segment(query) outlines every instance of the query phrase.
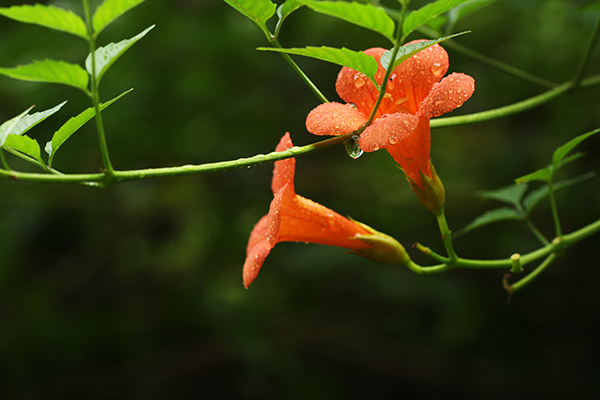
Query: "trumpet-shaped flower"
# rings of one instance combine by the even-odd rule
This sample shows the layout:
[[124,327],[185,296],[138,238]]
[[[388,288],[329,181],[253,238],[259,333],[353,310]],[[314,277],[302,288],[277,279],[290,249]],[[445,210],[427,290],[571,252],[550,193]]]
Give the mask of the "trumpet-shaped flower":
[[[403,169],[408,178],[412,179],[418,186],[422,187],[420,172],[432,178],[430,163],[430,118],[439,116],[460,107],[474,92],[474,78],[461,73],[453,73],[442,79],[449,67],[448,56],[445,50],[438,43],[414,55],[402,63],[391,73],[384,96],[375,114],[375,118],[360,136],[359,144],[362,151],[370,152],[385,148]],[[342,104],[333,102],[320,105],[310,112],[306,121],[307,131],[319,135],[344,135],[360,129],[368,120],[379,94],[377,87],[363,74],[344,66],[337,77],[336,92],[349,104]],[[386,72],[379,62],[385,50],[381,48],[373,48],[363,52],[374,57],[379,66],[374,80],[381,86]]]
[[[275,162],[272,184],[273,197],[268,214],[261,218],[251,233],[247,247],[247,255],[243,268],[243,283],[247,289],[257,276],[265,259],[277,242],[309,242],[352,249],[354,253],[382,262],[391,263],[405,263],[408,259],[402,246],[392,238],[376,231],[365,225],[347,218],[323,206],[296,194],[294,186],[295,158],[291,158]],[[293,146],[289,133],[285,133],[275,151],[284,151]]]

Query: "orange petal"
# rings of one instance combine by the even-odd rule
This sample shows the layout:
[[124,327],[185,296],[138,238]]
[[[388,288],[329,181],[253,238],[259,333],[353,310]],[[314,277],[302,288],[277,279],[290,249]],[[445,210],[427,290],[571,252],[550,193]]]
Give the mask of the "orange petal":
[[[390,94],[396,103],[403,107],[410,113],[416,113],[420,104],[428,95],[434,84],[440,81],[449,68],[448,54],[440,45],[436,44],[416,54],[405,61],[394,70],[391,75],[388,83],[386,92]],[[407,44],[419,42],[424,40],[416,40]]]
[[368,230],[328,208],[298,195],[293,195],[288,191],[284,194],[280,213],[281,219],[276,241],[285,241],[315,243],[352,249],[367,248],[372,247],[361,240],[351,239],[358,235],[366,235],[371,234]]
[[[289,185],[290,189],[294,191],[295,162],[295,158],[288,158],[288,159],[274,162],[273,178],[271,187],[274,195],[285,185]],[[276,149],[277,152],[281,152],[293,147],[289,132],[287,132],[281,139]]]
[[382,116],[381,118],[375,120],[363,133],[360,137],[360,147],[363,151],[370,152],[386,148],[391,145],[396,144],[406,139],[416,128],[419,122],[419,118],[415,115],[403,113],[397,113]]
[[[366,77],[365,75],[347,67],[343,67],[338,76],[336,83],[336,90],[339,96],[346,102],[354,104],[358,110],[365,118],[369,116],[376,101],[379,93],[376,87],[371,80]],[[382,48],[374,48],[363,51],[366,54],[372,56],[377,60],[378,64],[381,56],[386,50]],[[383,78],[385,71],[380,64],[376,76],[376,80],[380,83]]]
[[306,120],[306,126],[308,131],[317,135],[342,135],[350,133],[357,130],[366,122],[366,118],[354,107],[350,104],[333,103],[325,103],[318,106],[309,113]]
[[429,118],[438,116],[451,111],[461,106],[464,102],[470,98],[473,93],[475,88],[474,83],[474,79],[468,75],[460,73],[453,73],[443,79],[439,83],[434,85],[428,96],[424,99],[420,106],[419,115]]
[[416,129],[406,138],[398,143],[387,147],[386,150],[391,154],[394,159],[402,168],[407,176],[408,176],[422,188],[420,172],[430,177],[432,176],[430,168],[430,123],[429,118],[421,117]]
[[280,214],[284,193],[289,190],[287,186],[283,186],[275,195],[271,203],[268,214],[262,217],[256,225],[251,233],[247,247],[247,254],[243,269],[243,283],[246,288],[252,283],[257,276],[266,258],[277,242],[277,234],[279,230],[281,219]]

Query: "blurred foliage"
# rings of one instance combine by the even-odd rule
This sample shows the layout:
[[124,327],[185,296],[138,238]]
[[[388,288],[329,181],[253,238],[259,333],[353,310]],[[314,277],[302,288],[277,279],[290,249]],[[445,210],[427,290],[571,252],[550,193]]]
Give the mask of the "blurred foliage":
[[[0,181],[0,397],[4,399],[64,398],[133,399],[191,398],[372,399],[459,397],[465,399],[542,398],[593,398],[599,395],[599,328],[592,322],[600,305],[597,236],[578,245],[508,304],[501,286],[502,271],[453,271],[440,276],[421,277],[402,269],[343,254],[341,249],[290,243],[276,245],[256,282],[246,292],[240,281],[248,233],[269,207],[271,165],[210,175],[127,183],[105,189]],[[278,54],[254,51],[266,44],[262,33],[235,11],[219,0],[148,0],[109,26],[100,37],[100,45],[133,36],[151,24],[158,25],[111,68],[102,81],[101,96],[105,101],[132,87],[136,89],[103,113],[113,162],[117,169],[169,166],[233,159],[271,151],[286,130],[297,145],[316,140],[304,129],[304,117],[318,102]],[[554,149],[575,136],[600,126],[600,91],[597,87],[568,95],[542,107],[501,120],[433,131],[432,158],[447,190],[447,218],[456,231],[496,204],[485,203],[473,193],[509,185],[514,178],[546,166]],[[341,146],[297,159],[297,192],[395,237],[408,247],[417,241],[443,252],[434,218],[417,201],[390,157],[382,151],[351,160]],[[581,9],[589,2],[572,0],[499,0],[459,21],[455,31],[473,30],[458,42],[559,84],[573,77],[598,13]],[[0,66],[9,67],[46,57],[82,63],[87,45],[79,38],[4,19],[0,23]],[[30,133],[43,144],[64,121],[89,106],[88,100],[73,88],[0,79],[0,84],[0,120],[5,121],[33,104],[41,111],[69,99],[69,104]],[[301,8],[287,19],[279,39],[285,47],[326,45],[359,49],[388,45],[376,34]],[[543,90],[450,51],[450,72],[464,72],[476,78],[477,91],[456,114],[476,112],[522,100]],[[515,221],[483,228],[455,240],[459,255],[474,258],[505,257],[537,248],[536,238]],[[564,232],[580,227],[600,216],[600,191],[596,177],[558,193]],[[67,142],[53,164],[66,172],[95,172],[101,163],[92,123]],[[297,62],[332,101],[338,66],[298,57]],[[563,169],[561,177],[575,176],[598,168],[600,143],[593,137],[580,148],[587,156]],[[548,206],[541,205],[531,217],[549,237],[553,230]],[[78,0],[56,0],[52,4],[81,12]],[[600,73],[598,48],[586,73]],[[417,262],[429,263],[424,256],[411,252]],[[29,169],[11,156],[11,165]]]

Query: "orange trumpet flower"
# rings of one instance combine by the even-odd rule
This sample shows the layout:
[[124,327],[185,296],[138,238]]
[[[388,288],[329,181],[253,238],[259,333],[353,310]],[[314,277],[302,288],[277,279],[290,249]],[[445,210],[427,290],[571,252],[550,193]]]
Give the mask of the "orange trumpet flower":
[[[309,242],[352,249],[353,253],[385,263],[405,263],[408,259],[403,247],[392,238],[374,230],[366,225],[349,219],[323,206],[296,194],[294,186],[295,158],[275,162],[272,184],[273,197],[268,214],[262,217],[251,233],[247,248],[247,255],[243,268],[243,284],[247,289],[257,276],[267,256],[278,242]],[[276,149],[279,153],[293,146],[288,132],[282,138]]]
[[[359,145],[363,151],[370,152],[385,148],[402,168],[407,176],[422,188],[421,173],[432,178],[430,163],[430,118],[439,116],[460,107],[474,92],[474,78],[461,73],[454,73],[442,79],[449,67],[448,55],[442,47],[436,44],[414,55],[399,65],[391,74],[386,87],[386,92],[372,122],[360,136]],[[309,132],[319,135],[344,135],[358,130],[367,122],[379,95],[377,88],[365,75],[345,66],[339,73],[336,83],[336,92],[349,104],[331,103],[320,104],[307,115],[306,126]],[[386,73],[379,61],[385,50],[381,48],[373,48],[363,52],[374,57],[378,64],[375,80],[380,86]]]

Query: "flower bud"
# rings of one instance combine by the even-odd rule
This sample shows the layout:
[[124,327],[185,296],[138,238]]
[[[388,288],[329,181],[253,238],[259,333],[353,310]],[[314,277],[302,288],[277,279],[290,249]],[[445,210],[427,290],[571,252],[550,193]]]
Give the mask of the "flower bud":
[[442,183],[434,168],[432,163],[430,161],[430,168],[432,176],[430,177],[420,172],[422,186],[420,186],[407,175],[406,178],[416,196],[423,205],[437,216],[443,213],[445,201],[445,191]]
[[403,246],[392,237],[377,231],[367,225],[357,221],[351,220],[367,230],[372,234],[364,235],[357,235],[352,238],[358,240],[359,240],[372,246],[373,247],[356,249],[352,250],[351,253],[379,262],[389,264],[407,264],[410,260],[410,259]]

